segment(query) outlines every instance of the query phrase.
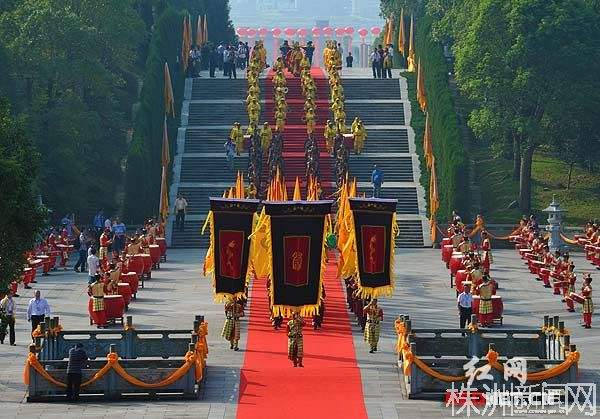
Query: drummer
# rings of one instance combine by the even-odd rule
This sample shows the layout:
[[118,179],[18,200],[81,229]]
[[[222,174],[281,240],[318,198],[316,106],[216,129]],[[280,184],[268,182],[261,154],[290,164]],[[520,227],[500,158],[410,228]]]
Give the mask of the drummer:
[[92,299],[92,308],[90,314],[94,322],[97,326],[97,328],[102,328],[106,327],[107,322],[104,304],[104,285],[102,282],[102,278],[100,274],[96,274],[94,278],[94,282],[88,286],[88,295],[90,295]]
[[493,319],[493,312],[492,301],[493,289],[488,275],[483,275],[483,282],[477,287],[480,298],[479,305],[478,315],[479,321],[482,327],[487,327],[491,326]]
[[584,299],[582,307],[583,322],[582,326],[588,329],[591,328],[592,318],[594,307],[592,299],[592,288],[591,283],[592,281],[591,274],[587,273],[584,277],[584,283],[582,289],[582,295]]
[[108,258],[108,251],[109,247],[112,243],[112,241],[110,237],[110,230],[109,228],[105,228],[99,239],[99,258],[100,260],[104,260]]

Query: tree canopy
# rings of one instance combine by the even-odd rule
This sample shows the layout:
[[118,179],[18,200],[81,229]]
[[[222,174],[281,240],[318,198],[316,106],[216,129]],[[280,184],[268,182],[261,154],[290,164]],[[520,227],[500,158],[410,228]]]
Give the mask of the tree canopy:
[[33,248],[36,238],[44,223],[45,211],[38,203],[33,182],[38,166],[38,155],[32,143],[25,135],[22,123],[11,116],[6,98],[0,98],[0,194],[1,198],[0,203],[0,249],[0,292],[5,291],[9,283],[18,277],[22,272],[22,268],[25,262],[24,253]]

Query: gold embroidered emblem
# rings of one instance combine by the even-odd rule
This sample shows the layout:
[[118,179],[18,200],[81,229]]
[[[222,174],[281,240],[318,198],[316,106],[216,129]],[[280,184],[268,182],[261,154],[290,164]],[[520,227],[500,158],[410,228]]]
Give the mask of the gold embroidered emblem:
[[297,250],[293,252],[292,257],[292,270],[296,271],[300,271],[302,267],[303,257],[303,255],[301,251]]

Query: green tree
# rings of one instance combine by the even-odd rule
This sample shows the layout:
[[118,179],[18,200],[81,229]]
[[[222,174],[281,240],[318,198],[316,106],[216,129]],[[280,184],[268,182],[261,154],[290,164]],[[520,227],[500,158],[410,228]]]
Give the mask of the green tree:
[[[569,140],[565,109],[585,107],[598,94],[597,79],[589,69],[598,67],[600,61],[597,46],[599,41],[598,16],[584,0],[482,0],[478,5],[468,27],[455,34],[456,74],[460,89],[473,101],[475,108],[471,115],[469,123],[479,135],[487,134],[494,139],[502,139],[504,134],[512,136],[515,151],[520,155],[519,182],[519,201],[521,210],[527,214],[531,209],[531,168],[534,151],[541,146],[550,146],[559,141]],[[565,82],[572,77],[573,83]]]
[[38,155],[32,143],[25,135],[22,124],[11,117],[7,100],[0,97],[0,195],[2,199],[0,203],[0,256],[0,292],[4,292],[10,283],[21,275],[25,260],[25,252],[34,248],[36,237],[44,225],[45,210],[38,205],[34,188],[34,183],[38,166]]

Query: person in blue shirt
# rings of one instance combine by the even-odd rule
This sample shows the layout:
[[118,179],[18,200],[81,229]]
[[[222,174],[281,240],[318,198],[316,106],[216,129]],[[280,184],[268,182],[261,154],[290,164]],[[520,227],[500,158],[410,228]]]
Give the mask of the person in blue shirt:
[[384,177],[383,172],[376,164],[373,167],[372,175],[371,178],[371,182],[373,186],[373,197],[375,198],[379,198],[380,196],[381,186],[382,186]]
[[97,239],[98,238],[102,231],[104,227],[105,217],[101,208],[100,210],[95,216],[93,222],[94,229],[96,234]]
[[114,234],[113,245],[113,251],[120,253],[124,248],[125,244],[125,240],[126,226],[118,219],[120,218],[115,218],[115,222],[112,227],[112,233]]

